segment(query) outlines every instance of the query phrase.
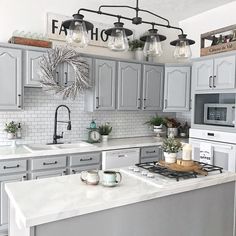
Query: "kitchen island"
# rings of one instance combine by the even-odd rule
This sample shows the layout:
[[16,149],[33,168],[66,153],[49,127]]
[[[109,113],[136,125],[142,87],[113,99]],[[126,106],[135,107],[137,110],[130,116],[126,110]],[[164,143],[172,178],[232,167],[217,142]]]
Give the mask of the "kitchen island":
[[9,236],[50,236],[54,235],[61,236],[78,236],[83,235],[90,236],[94,235],[113,236],[168,236],[172,235],[183,236],[234,236],[234,211],[235,186],[236,174],[227,172],[211,174],[207,177],[195,178],[176,182],[170,181],[166,181],[161,184],[156,183],[143,178],[139,178],[130,174],[127,168],[122,168],[121,171],[123,178],[122,182],[119,186],[112,188],[103,187],[102,185],[94,186],[90,186],[81,182],[79,174],[53,178],[6,184],[6,189],[10,202],[10,217]]

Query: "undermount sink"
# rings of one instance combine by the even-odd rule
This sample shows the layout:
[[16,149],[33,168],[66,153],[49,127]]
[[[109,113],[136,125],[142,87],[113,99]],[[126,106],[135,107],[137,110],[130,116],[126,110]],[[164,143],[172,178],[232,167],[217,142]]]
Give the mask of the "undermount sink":
[[62,149],[69,149],[78,148],[89,147],[93,147],[95,146],[89,143],[83,142],[77,142],[79,143],[65,144],[60,144],[56,145],[57,148]]
[[48,146],[50,145],[36,144],[31,144],[27,145],[24,145],[24,147],[30,151],[39,151],[50,150],[54,150],[58,148],[54,145],[52,145]]
[[35,151],[46,151],[50,150],[67,149],[83,148],[86,147],[94,147],[94,145],[84,142],[77,142],[79,143],[63,144],[52,144],[48,145],[38,144],[34,144],[24,145],[24,147],[28,150],[32,152]]

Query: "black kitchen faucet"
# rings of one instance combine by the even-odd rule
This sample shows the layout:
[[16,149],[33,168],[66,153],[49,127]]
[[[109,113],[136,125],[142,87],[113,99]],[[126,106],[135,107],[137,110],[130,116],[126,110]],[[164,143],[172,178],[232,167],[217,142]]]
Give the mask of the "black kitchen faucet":
[[[57,135],[57,124],[60,123],[67,123],[67,130],[71,130],[71,123],[70,114],[71,112],[69,108],[65,105],[59,105],[56,109],[55,113],[54,124],[54,131],[53,140],[53,144],[57,144],[57,140],[63,138],[63,131],[61,135]],[[60,108],[63,107],[67,109],[68,111],[68,121],[58,121],[57,119],[59,107]]]

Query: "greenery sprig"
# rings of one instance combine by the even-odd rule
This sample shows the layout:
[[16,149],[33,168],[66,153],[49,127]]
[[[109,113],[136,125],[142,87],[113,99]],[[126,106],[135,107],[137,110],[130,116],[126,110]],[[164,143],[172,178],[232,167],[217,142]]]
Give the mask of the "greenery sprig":
[[176,138],[168,137],[170,138],[166,138],[163,142],[162,147],[163,152],[172,153],[176,153],[180,151],[181,149],[182,151],[182,146],[181,142],[175,139]]

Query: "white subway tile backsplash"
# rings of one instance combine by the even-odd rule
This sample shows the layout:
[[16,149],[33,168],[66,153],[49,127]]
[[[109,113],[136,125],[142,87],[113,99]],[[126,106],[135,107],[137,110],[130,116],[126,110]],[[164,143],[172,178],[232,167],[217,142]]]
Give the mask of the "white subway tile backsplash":
[[[58,132],[64,132],[64,139],[61,141],[68,142],[74,142],[80,140],[87,140],[87,129],[93,117],[98,125],[106,122],[110,122],[113,128],[111,135],[112,138],[128,137],[153,135],[153,131],[143,124],[152,116],[155,115],[155,112],[131,111],[98,111],[93,113],[84,111],[84,96],[82,93],[75,101],[67,100],[62,100],[60,96],[50,94],[37,88],[24,88],[24,111],[9,112],[1,111],[0,114],[0,144],[9,144],[7,138],[7,134],[3,131],[5,123],[13,120],[22,123],[22,140],[19,140],[19,143],[45,143],[52,142],[55,109],[58,105],[65,104],[71,109],[72,131],[66,131],[66,124],[59,124],[58,128]],[[59,119],[67,120],[68,116],[64,109],[59,110]],[[173,113],[164,113],[163,117],[168,115],[173,116]],[[158,114],[162,115],[159,111]]]

